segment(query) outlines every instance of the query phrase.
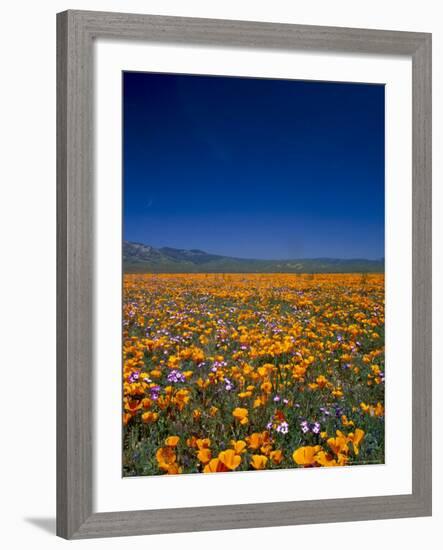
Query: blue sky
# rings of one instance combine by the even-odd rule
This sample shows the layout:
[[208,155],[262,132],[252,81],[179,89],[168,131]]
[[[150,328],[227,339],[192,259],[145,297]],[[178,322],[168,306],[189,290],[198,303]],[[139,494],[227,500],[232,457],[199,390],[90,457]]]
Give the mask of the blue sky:
[[325,257],[374,259],[384,257],[384,89],[382,85],[124,72],[123,76],[124,168],[124,239],[153,245],[203,250],[224,255],[248,258],[280,259]]

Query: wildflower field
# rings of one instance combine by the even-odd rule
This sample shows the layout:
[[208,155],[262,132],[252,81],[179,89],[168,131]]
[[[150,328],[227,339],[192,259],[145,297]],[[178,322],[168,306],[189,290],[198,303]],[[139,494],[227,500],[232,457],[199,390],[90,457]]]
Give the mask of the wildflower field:
[[123,476],[237,471],[321,466],[343,466],[384,462],[384,275],[358,274],[151,274],[124,275],[123,319]]

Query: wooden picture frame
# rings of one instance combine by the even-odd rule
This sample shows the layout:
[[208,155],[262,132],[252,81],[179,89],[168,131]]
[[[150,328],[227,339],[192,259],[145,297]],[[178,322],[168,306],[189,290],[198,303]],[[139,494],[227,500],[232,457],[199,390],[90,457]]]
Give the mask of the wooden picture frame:
[[[80,11],[67,11],[57,15],[57,267],[57,535],[69,539],[288,525],[422,516],[431,515],[431,34],[422,33],[293,25],[284,24]],[[93,192],[92,185],[93,159],[93,43],[96,38],[105,38],[294,50],[331,51],[410,56],[412,60],[413,180],[412,206],[413,226],[412,245],[413,313],[412,349],[412,494],[404,495],[302,501],[104,513],[93,513],[92,432],[93,281]]]

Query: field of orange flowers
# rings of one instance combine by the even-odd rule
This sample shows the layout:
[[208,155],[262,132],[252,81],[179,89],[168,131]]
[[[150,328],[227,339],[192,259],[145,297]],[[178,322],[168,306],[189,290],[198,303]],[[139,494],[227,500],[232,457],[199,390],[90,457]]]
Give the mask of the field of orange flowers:
[[320,275],[276,274],[218,274],[124,275],[123,327],[123,476],[192,473],[204,473],[302,467],[344,466],[384,462],[384,276],[380,274],[340,274]]

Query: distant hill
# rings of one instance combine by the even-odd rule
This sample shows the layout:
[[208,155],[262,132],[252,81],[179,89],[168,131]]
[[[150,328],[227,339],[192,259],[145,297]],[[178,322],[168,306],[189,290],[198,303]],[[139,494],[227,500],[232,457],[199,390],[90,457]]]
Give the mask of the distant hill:
[[196,249],[187,250],[166,247],[158,248],[139,243],[124,241],[123,246],[123,268],[125,273],[265,273],[347,273],[364,272],[373,273],[384,272],[384,260],[318,258],[314,259],[272,260],[244,259],[212,254]]

